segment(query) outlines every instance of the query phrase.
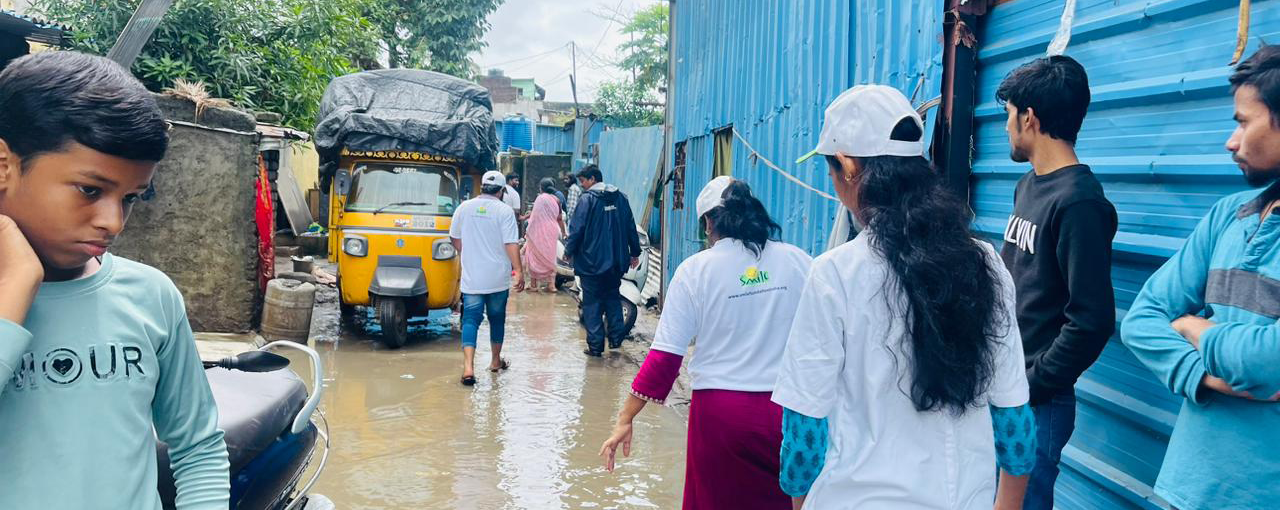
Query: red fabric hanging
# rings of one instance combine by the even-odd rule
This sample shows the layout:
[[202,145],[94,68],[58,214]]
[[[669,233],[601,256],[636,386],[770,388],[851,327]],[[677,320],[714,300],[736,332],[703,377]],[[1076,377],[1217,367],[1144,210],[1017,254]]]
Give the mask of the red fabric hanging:
[[258,234],[259,278],[260,290],[265,292],[267,284],[275,275],[274,264],[275,260],[273,238],[275,221],[274,206],[270,193],[271,189],[265,162],[261,154],[258,155],[259,174],[255,182],[256,201],[255,206],[255,220]]

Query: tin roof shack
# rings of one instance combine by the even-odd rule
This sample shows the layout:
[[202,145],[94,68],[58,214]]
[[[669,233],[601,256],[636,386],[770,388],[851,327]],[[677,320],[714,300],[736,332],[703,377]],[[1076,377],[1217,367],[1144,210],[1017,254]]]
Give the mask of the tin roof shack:
[[197,105],[191,100],[167,96],[156,96],[167,119],[173,124],[168,154],[158,167],[154,181],[156,193],[152,199],[135,205],[128,226],[113,246],[112,253],[154,266],[170,276],[184,295],[193,330],[214,332],[242,332],[252,330],[261,302],[258,280],[258,241],[255,231],[255,180],[258,176],[258,139],[253,115],[232,108],[203,107],[197,119]]
[[6,2],[0,6],[0,69],[4,68],[11,61],[32,52],[32,43],[38,48],[49,46],[62,46],[66,41],[69,31],[67,27],[24,14],[17,10],[11,10],[13,6]]

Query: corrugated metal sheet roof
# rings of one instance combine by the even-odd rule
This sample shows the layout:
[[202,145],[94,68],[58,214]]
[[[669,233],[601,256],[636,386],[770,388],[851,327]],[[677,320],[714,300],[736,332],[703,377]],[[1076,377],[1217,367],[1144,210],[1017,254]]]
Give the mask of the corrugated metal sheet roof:
[[32,41],[50,45],[61,45],[65,36],[71,30],[68,26],[52,22],[36,17],[18,13],[11,10],[0,10],[0,31],[19,35]]
[[[942,2],[904,2],[893,0],[838,2],[810,0],[774,0],[746,2],[720,2],[708,0],[675,1],[674,56],[673,142],[686,141],[685,210],[668,211],[667,273],[672,275],[677,264],[701,248],[692,206],[699,190],[712,176],[712,132],[731,125],[761,154],[813,187],[830,192],[831,186],[821,159],[798,167],[790,162],[815,146],[823,111],[828,102],[852,84],[874,82],[896,86],[920,103],[940,94]],[[804,189],[752,159],[743,145],[733,142],[732,174],[750,185],[782,227],[784,240],[816,254],[823,249],[838,205]]]
[[[1223,145],[1234,128],[1232,101],[1227,80],[1236,39],[1238,2],[1197,0],[1079,0],[1068,54],[1083,63],[1089,74],[1093,100],[1076,148],[1081,160],[1092,167],[1118,211],[1121,228],[1115,239],[1112,273],[1119,319],[1149,276],[1177,248],[1216,200],[1245,186]],[[1115,337],[1102,356],[1076,387],[1080,399],[1076,433],[1064,456],[1064,474],[1059,478],[1057,507],[1066,509],[1154,508],[1161,503],[1150,494],[1180,402],[1161,386]],[[1030,167],[1009,161],[1004,111],[993,100],[998,83],[1012,68],[1043,54],[1056,29],[1063,4],[1060,0],[1019,0],[998,5],[983,19],[979,36],[979,75],[972,204],[977,216],[976,227],[999,241],[1012,207],[1014,185]],[[1280,41],[1280,0],[1253,1],[1250,53],[1256,49],[1258,40]]]

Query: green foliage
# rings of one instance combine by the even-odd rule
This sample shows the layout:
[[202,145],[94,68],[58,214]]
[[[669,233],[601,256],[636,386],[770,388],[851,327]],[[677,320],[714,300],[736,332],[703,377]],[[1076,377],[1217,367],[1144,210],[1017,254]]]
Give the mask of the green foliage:
[[617,127],[629,127],[655,125],[663,122],[663,109],[652,105],[662,102],[658,90],[667,86],[668,57],[668,4],[658,3],[634,14],[623,23],[622,32],[631,39],[618,47],[624,56],[615,66],[635,77],[603,84],[597,92],[594,111],[610,125]]
[[501,5],[502,0],[366,0],[363,13],[377,28],[383,48],[386,52],[390,66],[427,69],[469,79],[474,78],[474,72],[468,55],[484,48],[483,35],[490,28],[486,18]]
[[622,33],[632,36],[631,40],[620,45],[619,50],[625,55],[616,66],[629,72],[635,71],[635,83],[646,89],[653,89],[665,85],[668,68],[668,4],[664,2],[653,5],[636,13],[623,25]]
[[[376,67],[383,43],[393,66],[427,68],[465,77],[472,76],[468,53],[481,48],[487,17],[502,0],[176,0],[142,51],[132,70],[152,91],[171,87],[176,79],[203,82],[213,96],[225,98],[244,108],[282,113],[286,125],[303,130],[313,129],[323,90],[334,77]],[[72,45],[74,49],[105,56],[141,0],[36,0],[36,9],[48,18],[74,27]]]
[[604,83],[597,91],[593,110],[610,126],[621,128],[656,125],[663,123],[663,114],[662,110],[641,103],[654,101],[655,94],[632,81],[625,81]]

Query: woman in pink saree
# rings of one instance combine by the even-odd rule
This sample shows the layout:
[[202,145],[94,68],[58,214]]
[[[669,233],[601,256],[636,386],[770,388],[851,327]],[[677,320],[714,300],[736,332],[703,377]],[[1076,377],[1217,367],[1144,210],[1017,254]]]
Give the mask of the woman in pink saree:
[[554,180],[545,177],[540,183],[541,192],[535,202],[529,219],[524,249],[528,273],[531,281],[527,288],[531,289],[546,281],[545,293],[557,291],[555,284],[557,249],[558,242],[565,230],[559,201],[554,194]]

